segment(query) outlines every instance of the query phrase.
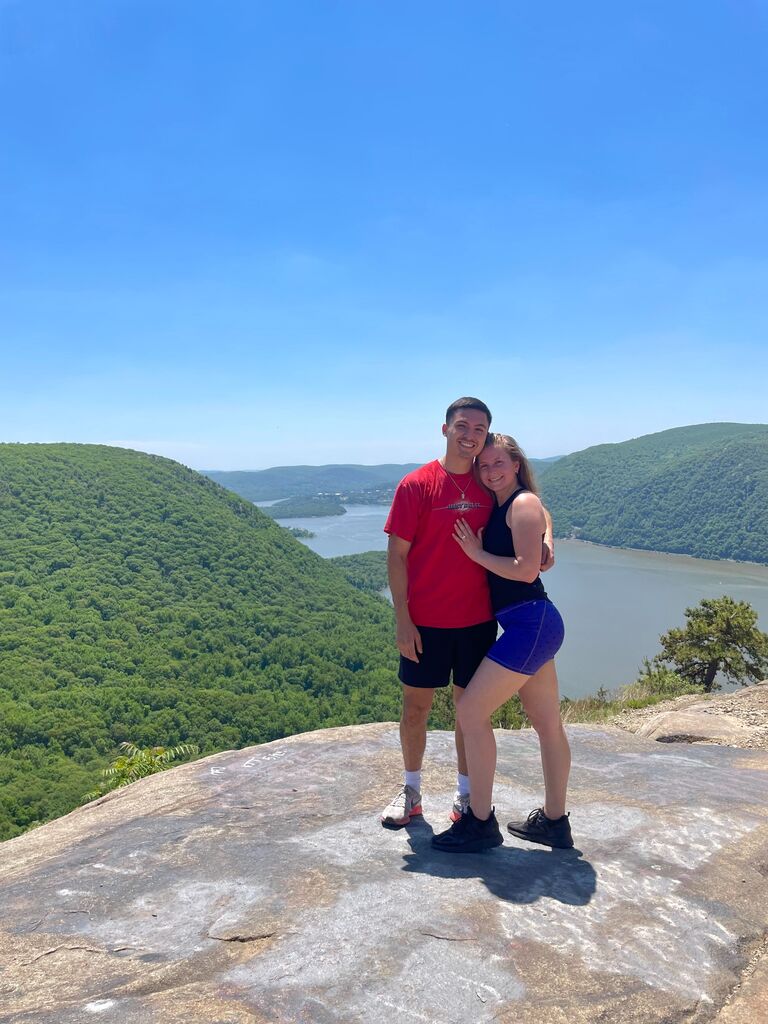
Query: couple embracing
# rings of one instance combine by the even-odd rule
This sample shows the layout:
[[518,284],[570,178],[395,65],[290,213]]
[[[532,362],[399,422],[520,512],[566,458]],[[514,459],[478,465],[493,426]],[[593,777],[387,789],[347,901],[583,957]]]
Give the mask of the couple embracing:
[[400,828],[421,812],[421,773],[427,725],[435,690],[452,683],[456,710],[457,790],[450,816],[452,827],[432,839],[434,848],[452,852],[476,852],[503,844],[492,804],[492,788],[496,765],[496,746],[490,716],[518,691],[524,709],[539,738],[546,800],[524,820],[508,822],[508,831],[521,839],[566,849],[574,846],[565,804],[571,754],[561,720],[554,657],[563,640],[563,622],[545,592],[539,573],[553,565],[551,522],[540,501],[526,457],[511,437],[490,433],[491,411],[478,398],[464,397],[449,405],[442,430],[446,443],[445,456],[407,475],[398,486],[385,528],[389,536],[388,571],[396,618],[403,700],[400,734],[405,771],[403,787],[380,816],[384,827]]

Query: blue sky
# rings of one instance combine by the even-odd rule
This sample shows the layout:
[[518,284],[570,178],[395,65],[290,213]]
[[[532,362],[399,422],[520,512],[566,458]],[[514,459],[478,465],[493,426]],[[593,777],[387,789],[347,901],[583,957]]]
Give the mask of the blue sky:
[[460,394],[477,394],[491,405],[498,428],[515,434],[532,455],[544,457],[688,423],[722,420],[766,422],[768,365],[768,3],[764,0],[626,4],[399,2],[180,2],[132,0],[0,0],[0,441],[92,441],[158,452],[197,468],[255,468],[294,463],[418,461],[438,452],[444,406]]

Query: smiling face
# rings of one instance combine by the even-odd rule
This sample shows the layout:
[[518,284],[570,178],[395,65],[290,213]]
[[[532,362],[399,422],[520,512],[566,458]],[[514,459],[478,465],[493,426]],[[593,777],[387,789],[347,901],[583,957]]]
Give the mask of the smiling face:
[[512,458],[508,451],[504,448],[496,445],[491,445],[484,448],[478,458],[477,463],[478,470],[481,481],[487,488],[496,494],[501,505],[518,487],[518,474],[520,467],[520,461]]
[[441,429],[446,441],[446,469],[455,472],[470,472],[474,458],[482,452],[489,428],[489,423],[486,414],[478,409],[459,409]]

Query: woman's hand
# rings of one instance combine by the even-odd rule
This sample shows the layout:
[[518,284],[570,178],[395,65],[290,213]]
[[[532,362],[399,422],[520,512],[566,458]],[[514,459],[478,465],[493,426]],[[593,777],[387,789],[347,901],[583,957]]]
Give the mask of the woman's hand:
[[465,519],[459,518],[455,524],[453,536],[467,556],[472,560],[477,562],[482,554],[483,550],[482,545],[482,537],[484,530],[481,528],[476,535],[471,527]]

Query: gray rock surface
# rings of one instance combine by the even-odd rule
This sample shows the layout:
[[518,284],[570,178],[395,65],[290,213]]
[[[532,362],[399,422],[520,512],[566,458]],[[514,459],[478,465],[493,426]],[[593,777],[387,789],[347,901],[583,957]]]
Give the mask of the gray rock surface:
[[698,704],[684,710],[663,712],[646,720],[637,731],[637,735],[649,739],[668,742],[696,742],[715,741],[728,745],[740,746],[748,739],[752,731],[749,726],[735,718],[710,714],[706,707]]
[[[768,753],[717,746],[665,747],[614,729],[570,726],[574,757],[570,806],[577,851],[552,851],[507,838],[502,849],[461,858],[432,851],[430,836],[445,827],[453,790],[453,738],[443,733],[430,734],[423,819],[398,832],[381,829],[377,814],[398,786],[400,759],[396,726],[372,725],[312,733],[212,757],[139,782],[0,847],[0,1020],[5,1024],[69,1024],[97,1021],[131,1024],[351,1023],[364,1022],[559,1024],[765,1021],[768,847]],[[541,800],[537,737],[525,731],[499,733],[500,773],[496,796],[501,819],[522,815]]]
[[663,742],[710,743],[755,749],[768,749],[768,680],[744,688],[736,692],[688,695],[647,707],[622,711],[613,719],[616,725],[643,737]]

